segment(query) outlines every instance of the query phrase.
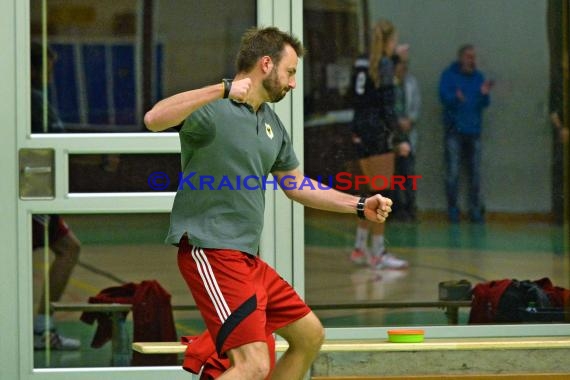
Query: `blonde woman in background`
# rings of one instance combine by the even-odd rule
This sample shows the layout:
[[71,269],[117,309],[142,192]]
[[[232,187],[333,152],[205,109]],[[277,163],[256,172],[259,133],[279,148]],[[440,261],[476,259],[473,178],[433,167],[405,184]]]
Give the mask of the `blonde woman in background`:
[[[391,58],[395,54],[398,38],[396,28],[389,20],[381,20],[374,25],[369,56],[360,57],[355,63],[353,75],[353,96],[354,102],[353,141],[362,172],[369,177],[380,175],[390,178],[394,172],[393,134],[397,127],[398,122],[395,111],[394,65]],[[408,267],[408,262],[398,258],[387,251],[384,238],[385,228],[384,224],[372,225],[365,220],[361,220],[358,224],[356,233],[355,246],[350,258],[355,264],[368,264],[374,269],[404,269]],[[368,250],[369,231],[372,230],[372,248]],[[386,195],[383,190],[382,195]]]

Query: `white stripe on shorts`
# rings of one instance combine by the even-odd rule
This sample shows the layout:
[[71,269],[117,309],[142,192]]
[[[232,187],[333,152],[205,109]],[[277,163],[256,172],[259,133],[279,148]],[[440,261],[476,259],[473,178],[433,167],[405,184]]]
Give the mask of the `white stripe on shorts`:
[[208,294],[215,308],[219,318],[222,323],[228,318],[231,312],[225,300],[206,256],[203,250],[197,247],[192,247],[192,256],[197,265],[198,271]]

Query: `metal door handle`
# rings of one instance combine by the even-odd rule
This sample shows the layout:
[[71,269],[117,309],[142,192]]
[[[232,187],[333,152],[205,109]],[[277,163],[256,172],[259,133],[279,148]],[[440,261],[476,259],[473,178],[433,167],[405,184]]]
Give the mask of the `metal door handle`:
[[47,166],[35,167],[25,166],[23,170],[23,174],[27,176],[31,175],[40,174],[48,174],[52,173],[52,167]]
[[54,159],[55,155],[53,149],[45,148],[36,149],[30,148],[22,148],[19,152],[19,166],[20,172],[19,187],[20,199],[53,199],[55,194],[54,190],[55,178]]

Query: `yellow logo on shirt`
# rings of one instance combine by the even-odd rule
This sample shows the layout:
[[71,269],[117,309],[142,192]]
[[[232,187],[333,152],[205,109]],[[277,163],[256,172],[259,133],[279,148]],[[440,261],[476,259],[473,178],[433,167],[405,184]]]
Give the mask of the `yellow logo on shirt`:
[[271,126],[267,123],[265,123],[266,132],[267,136],[271,139],[273,139],[274,136],[273,133]]

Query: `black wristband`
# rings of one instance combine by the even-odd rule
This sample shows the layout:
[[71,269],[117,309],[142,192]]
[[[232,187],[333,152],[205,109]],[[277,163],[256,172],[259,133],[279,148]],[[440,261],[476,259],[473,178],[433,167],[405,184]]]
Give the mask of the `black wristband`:
[[365,207],[366,196],[361,196],[357,204],[356,209],[357,216],[361,219],[363,220],[367,219],[365,217],[364,211]]
[[223,98],[228,98],[231,89],[232,83],[232,79],[222,79],[224,90]]

